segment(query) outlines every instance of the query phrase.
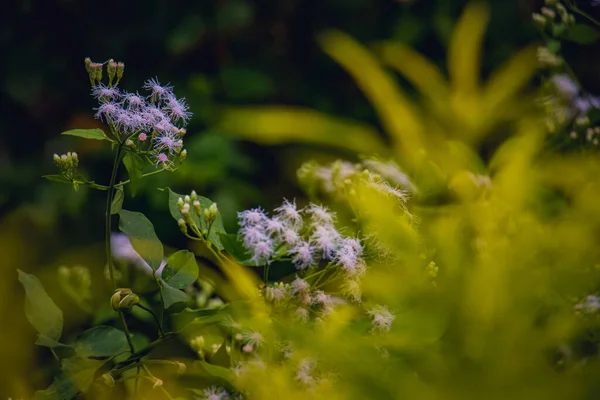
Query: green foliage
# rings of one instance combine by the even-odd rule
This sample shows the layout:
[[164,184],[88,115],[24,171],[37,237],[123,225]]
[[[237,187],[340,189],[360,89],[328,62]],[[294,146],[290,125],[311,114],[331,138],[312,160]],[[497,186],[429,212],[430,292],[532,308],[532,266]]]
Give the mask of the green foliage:
[[138,212],[133,212],[122,209],[119,213],[119,229],[127,235],[133,247],[140,256],[155,270],[159,268],[163,260],[163,248],[162,244],[156,235],[152,223],[142,214]]
[[178,289],[182,289],[194,283],[198,277],[199,272],[194,254],[185,250],[180,250],[169,257],[161,275],[162,279],[170,286]]
[[63,135],[80,137],[80,138],[96,140],[110,140],[104,133],[101,129],[75,129],[67,131],[60,133]]
[[163,303],[165,309],[169,308],[173,305],[178,303],[185,302],[189,301],[189,296],[180,290],[168,284],[164,280],[160,279],[159,282],[162,291]]
[[[34,326],[41,336],[51,340],[51,343],[59,341],[63,330],[63,313],[48,295],[39,280],[34,276],[18,270],[18,277],[25,290],[26,298],[25,309],[25,313],[30,323]],[[42,343],[48,343],[48,341],[41,339]]]
[[139,155],[132,153],[127,153],[123,158],[123,163],[125,166],[129,175],[129,178],[131,182],[130,187],[131,192],[133,197],[138,192],[141,179],[142,179],[142,173],[144,165],[144,161]]
[[127,349],[127,341],[124,332],[113,327],[112,326],[96,326],[87,330],[80,335],[74,345],[75,349],[79,357],[111,357]]

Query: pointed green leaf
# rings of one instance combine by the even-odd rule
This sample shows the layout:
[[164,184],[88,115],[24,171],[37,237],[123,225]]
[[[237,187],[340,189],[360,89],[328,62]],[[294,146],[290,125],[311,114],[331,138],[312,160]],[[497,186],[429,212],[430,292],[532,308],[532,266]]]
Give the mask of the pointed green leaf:
[[168,258],[167,263],[162,272],[162,279],[170,286],[178,289],[182,289],[194,283],[198,277],[199,272],[194,254],[184,249],[173,254]]
[[61,336],[63,327],[63,316],[61,311],[47,294],[39,280],[34,276],[18,270],[19,280],[22,284],[26,292],[25,312],[28,320],[36,329],[41,334],[55,341],[59,340]]
[[61,133],[62,135],[66,135],[75,136],[87,139],[100,140],[110,140],[101,129],[96,128],[94,129],[75,129],[67,131]]
[[227,347],[227,339],[225,339],[222,344],[219,348],[217,352],[212,356],[210,360],[212,365],[214,365],[229,368],[231,363],[230,355],[227,352],[226,345]]
[[54,175],[44,175],[41,177],[51,181],[61,183],[66,183],[70,184],[73,182],[62,175],[56,174]]
[[156,235],[152,224],[142,213],[123,210],[119,211],[119,229],[127,235],[133,247],[140,256],[155,270],[159,268],[163,260],[163,248],[162,244]]
[[122,205],[124,200],[124,192],[122,186],[118,186],[115,190],[111,205],[111,214],[117,214],[122,209]]
[[130,182],[130,189],[133,197],[137,193],[140,183],[142,176],[142,171],[144,164],[143,160],[137,155],[132,153],[128,153],[123,157],[123,162],[127,170],[129,176]]
[[38,334],[38,338],[35,343],[36,345],[43,346],[51,348],[64,347],[70,347],[46,336],[42,334]]
[[221,242],[225,251],[234,258],[241,263],[243,263],[251,258],[249,257],[247,249],[243,245],[236,234],[221,234],[220,236]]
[[197,363],[204,371],[206,373],[212,377],[219,378],[224,380],[228,382],[233,382],[235,379],[235,374],[231,369],[211,364],[204,361],[198,361]]
[[167,284],[164,280],[160,279],[160,283],[162,291],[164,302],[164,308],[166,309],[170,308],[174,304],[182,302],[186,302],[189,300],[189,296],[185,293],[178,289],[172,287]]
[[566,39],[573,42],[584,45],[588,45],[593,43],[600,39],[600,32],[596,29],[591,26],[584,24],[577,24],[567,29]]
[[[223,224],[222,217],[219,212],[211,227],[208,238],[219,250],[223,250],[223,245],[220,237],[222,234],[226,234]],[[169,192],[169,209],[173,217],[176,221],[183,217],[179,209],[178,202],[178,198],[186,196],[174,192],[169,188],[167,188]],[[195,224],[202,230],[208,229],[204,218],[199,218],[193,210],[189,211]],[[203,196],[198,196],[198,200],[200,203],[202,211],[213,205],[213,201]]]
[[79,337],[74,345],[77,354],[83,357],[110,357],[123,351],[128,348],[127,340],[124,332],[111,326],[97,326],[83,332]]

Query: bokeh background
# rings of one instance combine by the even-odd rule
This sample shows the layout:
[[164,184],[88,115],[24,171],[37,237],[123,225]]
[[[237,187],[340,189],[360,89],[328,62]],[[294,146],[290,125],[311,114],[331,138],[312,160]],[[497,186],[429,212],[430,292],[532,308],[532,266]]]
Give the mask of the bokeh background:
[[[58,265],[84,264],[92,268],[102,268],[104,194],[83,189],[76,193],[70,187],[43,180],[42,175],[55,173],[51,154],[78,151],[82,171],[97,182],[106,183],[112,160],[103,143],[59,136],[63,130],[101,126],[93,119],[94,105],[82,59],[88,56],[99,62],[112,58],[127,64],[122,88],[135,91],[146,78],[156,77],[175,86],[176,95],[186,97],[194,114],[185,142],[189,157],[179,171],[146,179],[145,188],[134,199],[127,195],[124,207],[144,212],[154,223],[160,240],[173,247],[186,246],[166,207],[166,194],[154,188],[168,186],[181,193],[193,189],[218,203],[228,231],[235,231],[235,215],[238,210],[260,205],[270,209],[284,197],[302,197],[296,181],[296,168],[307,159],[330,160],[353,155],[304,145],[258,146],[215,128],[221,108],[232,105],[277,104],[305,107],[378,125],[373,110],[347,74],[318,48],[315,37],[328,28],[340,29],[364,43],[391,38],[409,44],[444,68],[447,41],[465,2],[458,0],[266,0],[140,1],[25,0],[4,2],[0,14],[0,246],[2,253],[0,291],[4,298],[0,305],[0,397],[26,398],[34,389],[46,387],[50,380],[48,370],[38,367],[51,360],[46,348],[33,346],[36,334],[23,315],[23,293],[17,281],[16,268],[38,275],[46,283],[54,281]],[[521,47],[540,39],[529,18],[542,2],[530,0],[490,0],[492,18],[485,41],[484,76]],[[590,91],[600,86],[597,76],[587,71],[597,70],[592,48],[571,47],[565,53]],[[45,286],[60,307],[68,311],[68,301],[58,287]],[[77,326],[78,321],[67,321],[67,325]]]

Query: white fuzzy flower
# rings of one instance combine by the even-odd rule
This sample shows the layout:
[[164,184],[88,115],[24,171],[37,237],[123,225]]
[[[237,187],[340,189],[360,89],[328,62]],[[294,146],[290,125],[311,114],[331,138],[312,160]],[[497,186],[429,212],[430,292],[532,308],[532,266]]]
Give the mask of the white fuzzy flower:
[[251,251],[253,255],[250,259],[258,264],[264,262],[269,262],[270,259],[274,252],[273,243],[271,240],[267,239],[268,240],[263,240],[248,246],[249,250]]
[[372,323],[372,327],[374,331],[388,332],[390,329],[395,317],[389,310],[386,306],[377,305],[368,311],[367,309],[367,314],[371,317]]
[[296,206],[295,201],[290,202],[289,200],[285,199],[282,205],[274,210],[278,218],[284,223],[298,230],[303,224],[303,220],[300,214],[300,210],[298,210]]
[[202,391],[203,399],[208,400],[223,400],[228,399],[230,398],[228,393],[223,388],[215,386],[212,386]]
[[302,322],[307,322],[309,318],[309,312],[306,308],[302,307],[298,307],[296,310],[295,315],[298,320]]
[[288,228],[283,230],[283,231],[279,236],[279,240],[282,242],[291,246],[295,245],[300,239],[300,237],[297,231],[291,228]]
[[355,279],[355,276],[345,280],[342,286],[342,292],[346,295],[352,300],[358,303],[360,303],[362,299],[362,289],[359,280]]
[[263,225],[268,218],[264,212],[261,208],[253,208],[255,209],[246,210],[238,213],[239,225],[242,227],[254,226]]
[[277,218],[267,218],[264,223],[264,228],[266,233],[270,235],[275,235],[283,231],[285,228],[284,224]]
[[316,366],[316,360],[309,358],[305,358],[300,361],[298,367],[296,374],[296,380],[305,385],[311,385],[315,383],[315,379],[313,376],[314,370]]
[[336,251],[338,247],[338,243],[341,237],[339,233],[335,229],[332,225],[321,225],[316,227],[313,233],[310,238],[310,242],[314,244],[315,248],[321,252],[323,259],[333,259]]
[[295,246],[290,249],[289,254],[294,256],[291,263],[294,263],[297,269],[301,270],[306,268],[314,264],[314,248],[308,242],[300,241]]
[[307,210],[308,213],[311,214],[311,222],[316,226],[325,224],[326,225],[332,225],[334,221],[335,214],[329,211],[327,207],[311,203]]
[[306,293],[310,288],[310,284],[304,280],[298,277],[291,283],[292,293],[292,295],[295,295],[299,293]]
[[251,346],[255,348],[260,347],[264,342],[264,336],[260,333],[256,331],[245,330],[241,332],[242,336],[242,340],[246,342],[246,344]]

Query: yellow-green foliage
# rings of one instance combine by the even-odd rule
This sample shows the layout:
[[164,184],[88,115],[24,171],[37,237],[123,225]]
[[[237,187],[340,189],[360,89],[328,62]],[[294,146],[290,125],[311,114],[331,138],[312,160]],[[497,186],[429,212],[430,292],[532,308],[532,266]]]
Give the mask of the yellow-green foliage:
[[[290,359],[278,359],[272,346],[260,362],[249,363],[235,384],[256,399],[353,398],[466,399],[486,398],[560,399],[595,398],[600,395],[594,337],[599,327],[596,314],[575,304],[599,290],[600,166],[598,160],[578,155],[555,154],[545,146],[545,126],[523,90],[536,68],[534,51],[525,49],[496,71],[484,86],[479,83],[479,61],[488,12],[482,5],[470,5],[458,23],[451,41],[448,59],[449,79],[424,57],[397,43],[384,42],[369,50],[341,32],[330,32],[321,37],[322,48],[348,71],[375,108],[387,135],[385,142],[373,127],[335,119],[309,110],[274,107],[231,109],[225,113],[222,128],[263,143],[304,141],[353,150],[365,155],[394,159],[413,179],[418,191],[405,203],[358,180],[347,180],[339,207],[350,207],[358,218],[359,230],[371,248],[367,272],[361,282],[363,304],[348,302],[312,328],[289,317],[272,314],[253,293],[256,284],[240,267],[232,265],[227,275],[260,306],[249,309],[240,322],[262,333],[266,341],[290,341],[295,345]],[[389,332],[372,332],[364,309],[384,304],[396,315]],[[415,104],[395,82],[387,66],[405,76],[422,94],[422,104]],[[488,161],[477,154],[481,144],[499,132],[505,138]],[[302,379],[315,380],[304,386]]]

